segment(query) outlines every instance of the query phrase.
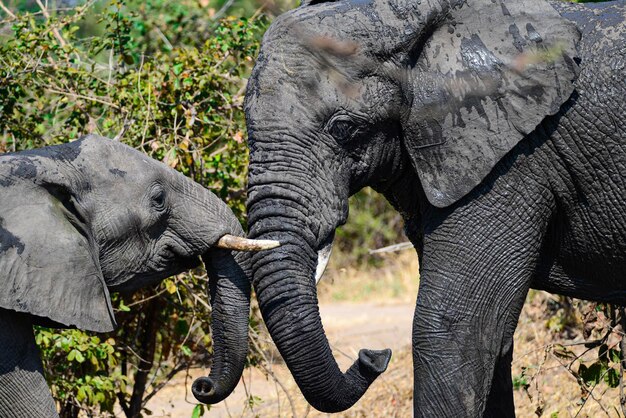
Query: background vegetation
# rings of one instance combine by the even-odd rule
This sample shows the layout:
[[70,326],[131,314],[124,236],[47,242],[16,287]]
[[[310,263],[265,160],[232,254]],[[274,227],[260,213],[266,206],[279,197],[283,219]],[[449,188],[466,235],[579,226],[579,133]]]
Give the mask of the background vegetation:
[[[0,0],[0,152],[18,151],[74,140],[89,132],[119,139],[193,178],[225,200],[245,224],[244,207],[247,157],[246,134],[242,110],[246,79],[255,58],[263,32],[273,16],[295,5],[295,0],[260,3],[253,0],[89,0]],[[206,275],[200,270],[168,279],[156,287],[130,295],[115,295],[116,316],[120,325],[116,332],[98,335],[75,330],[60,331],[39,328],[36,335],[52,390],[63,417],[111,415],[117,404],[128,418],[151,414],[144,406],[177,373],[191,367],[205,367],[210,363],[212,348],[208,327],[211,317],[206,295]],[[330,269],[340,273],[348,266],[381,263],[384,256],[371,256],[367,250],[403,241],[401,219],[374,191],[367,189],[352,197],[350,222],[338,232],[337,251]],[[589,396],[591,386],[600,383],[613,387],[621,382],[619,341],[607,337],[620,321],[612,307],[593,307],[592,311],[610,318],[594,331],[598,336],[589,346],[597,354],[583,365],[568,349],[558,351],[571,359],[583,396]],[[354,281],[330,290],[323,290],[333,300],[355,300],[388,293],[390,300],[408,296],[406,283],[387,277],[370,280],[361,293],[355,293]],[[560,333],[572,324],[597,324],[597,315],[588,320],[572,319],[570,300],[557,297],[548,308],[547,326]],[[248,364],[255,367],[263,360],[263,347],[254,343]],[[526,390],[532,381],[530,371],[516,375],[516,389]],[[250,332],[257,336],[258,314],[253,307]],[[200,416],[206,409],[198,405],[193,415]],[[259,400],[251,395],[247,401],[251,406]]]
[[[70,141],[91,132],[116,138],[177,169],[215,192],[231,206],[243,221],[245,174],[247,159],[244,122],[241,110],[246,79],[267,21],[266,16],[249,5],[235,8],[206,1],[63,1],[47,4],[37,1],[3,2],[0,27],[0,152],[17,151]],[[36,336],[54,396],[64,417],[107,415],[119,404],[128,418],[146,414],[145,404],[175,373],[189,367],[208,365],[211,357],[210,318],[204,271],[197,271],[168,279],[158,286],[132,295],[118,295],[115,299],[119,329],[108,335],[94,335],[76,330],[59,331],[39,328]]]

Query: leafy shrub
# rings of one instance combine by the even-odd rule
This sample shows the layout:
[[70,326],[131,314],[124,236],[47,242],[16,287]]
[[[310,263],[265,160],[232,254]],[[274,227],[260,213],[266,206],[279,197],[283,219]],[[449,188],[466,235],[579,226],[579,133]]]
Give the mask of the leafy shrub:
[[121,354],[115,350],[115,340],[111,338],[103,342],[99,336],[91,336],[77,330],[66,330],[58,333],[45,328],[38,328],[36,334],[36,341],[39,346],[52,390],[56,394],[58,399],[66,400],[65,410],[76,410],[78,405],[93,413],[101,411],[112,413],[118,392],[124,392],[128,380],[117,368]]
[[376,249],[408,240],[403,232],[403,221],[401,215],[379,194],[370,188],[365,188],[350,198],[350,215],[345,225],[337,230],[336,241],[333,258],[339,259],[338,266],[350,265],[356,263],[363,263],[378,264],[383,260],[379,256],[370,254],[369,250]]

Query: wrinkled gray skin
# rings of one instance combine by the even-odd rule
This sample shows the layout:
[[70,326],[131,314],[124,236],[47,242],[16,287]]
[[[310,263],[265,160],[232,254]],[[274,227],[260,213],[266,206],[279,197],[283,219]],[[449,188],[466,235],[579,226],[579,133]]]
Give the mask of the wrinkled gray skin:
[[364,350],[346,374],[338,369],[320,322],[314,276],[319,253],[332,239],[335,229],[347,220],[349,196],[367,185],[382,193],[404,217],[407,234],[420,253],[421,278],[413,331],[415,417],[514,416],[510,369],[514,330],[529,287],[597,301],[626,304],[626,99],[626,33],[624,1],[594,5],[550,4],[537,0],[470,0],[458,3],[435,0],[312,1],[278,18],[265,35],[258,60],[248,85],[246,108],[250,140],[249,201],[250,237],[281,240],[281,248],[251,256],[253,282],[266,325],[306,399],[317,409],[330,412],[348,409],[386,367],[390,352]]
[[0,156],[0,417],[56,417],[55,406],[43,376],[41,363],[33,336],[32,324],[63,327],[73,327],[102,332],[114,330],[115,322],[108,291],[129,291],[156,283],[169,276],[199,265],[201,256],[209,273],[211,300],[213,307],[213,335],[216,354],[210,376],[206,378],[201,395],[213,403],[225,398],[239,381],[247,351],[247,333],[250,287],[247,275],[242,270],[241,255],[212,247],[224,234],[243,235],[242,227],[227,206],[209,191],[181,174],[133,149],[115,141],[95,136],[88,136],[72,143]]

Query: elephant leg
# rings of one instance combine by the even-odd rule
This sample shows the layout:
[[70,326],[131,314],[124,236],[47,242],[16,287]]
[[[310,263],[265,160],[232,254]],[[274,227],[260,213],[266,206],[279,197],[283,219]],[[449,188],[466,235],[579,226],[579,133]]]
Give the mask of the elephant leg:
[[[539,264],[541,247],[552,211],[551,196],[544,188],[529,198],[518,192],[497,192],[484,194],[464,205],[434,214],[427,222],[423,244],[420,285],[413,326],[414,386],[414,408],[416,417],[443,417],[514,416],[510,370],[513,334],[534,272]],[[488,403],[490,392],[494,395]]]
[[53,418],[58,416],[53,399],[44,377],[39,351],[35,342],[30,316],[12,311],[0,309],[0,345],[1,349],[0,366],[0,418]]
[[486,408],[483,417],[488,418],[515,418],[514,408],[513,387],[511,373],[511,367],[513,351],[512,335],[509,339],[511,343],[499,359],[496,364],[490,392],[487,402]]

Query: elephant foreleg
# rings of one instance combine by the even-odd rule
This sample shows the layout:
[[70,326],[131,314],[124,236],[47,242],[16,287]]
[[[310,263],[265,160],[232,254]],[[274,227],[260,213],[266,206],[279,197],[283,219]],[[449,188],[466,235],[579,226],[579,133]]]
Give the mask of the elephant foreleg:
[[0,309],[0,418],[50,418],[58,417],[53,399],[44,377],[38,349],[35,343],[31,320],[27,315],[17,313],[13,311]]
[[504,351],[496,364],[490,392],[488,397],[487,404],[483,418],[498,418],[515,417],[514,410],[513,387],[511,373],[511,367],[513,352],[512,338],[508,338],[512,343],[502,351]]
[[551,196],[545,189],[539,189],[531,199],[518,192],[508,193],[503,191],[486,194],[460,207],[443,212],[427,226],[422,255],[420,287],[415,314],[413,336],[415,390],[414,399],[415,416],[460,417],[494,416],[503,417],[514,417],[510,368],[514,330],[535,270],[540,260],[541,246],[552,211]]

